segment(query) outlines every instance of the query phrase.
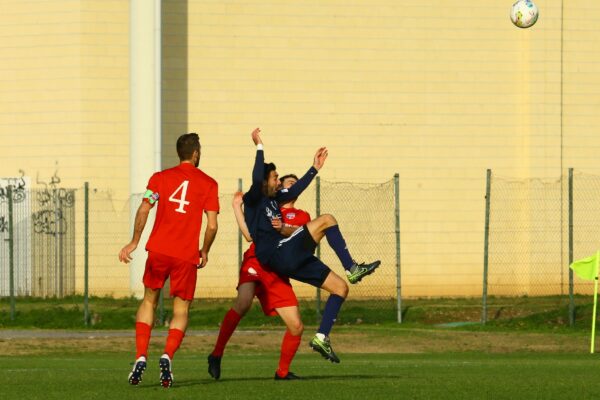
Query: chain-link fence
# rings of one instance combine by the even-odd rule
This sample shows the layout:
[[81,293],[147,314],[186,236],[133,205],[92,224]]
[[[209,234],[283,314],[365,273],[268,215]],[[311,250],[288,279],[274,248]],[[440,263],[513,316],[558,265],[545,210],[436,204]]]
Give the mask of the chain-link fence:
[[489,200],[486,212],[486,239],[487,247],[484,252],[483,321],[510,318],[526,314],[543,312],[543,302],[535,301],[535,309],[529,309],[529,297],[544,297],[548,309],[564,308],[569,310],[560,320],[574,324],[574,294],[593,294],[593,284],[573,276],[568,267],[572,261],[592,255],[600,248],[600,177],[583,173],[574,173],[571,169],[558,179],[548,180],[532,179],[520,180],[510,179],[488,173]]
[[[124,199],[115,198],[112,192],[93,189],[86,184],[83,188],[67,189],[52,185],[35,189],[11,181],[2,186],[0,201],[0,259],[3,267],[0,273],[0,297],[18,298],[24,296],[47,298],[60,298],[73,295],[83,295],[87,322],[89,296],[118,298],[143,295],[143,287],[141,282],[145,260],[144,247],[154,221],[154,212],[151,212],[138,249],[133,254],[134,262],[128,266],[119,262],[117,256],[119,251],[131,238],[131,220],[142,199],[141,194]],[[392,319],[396,316],[394,308],[399,301],[398,274],[399,247],[397,217],[398,194],[392,180],[382,184],[357,184],[326,182],[318,179],[298,200],[296,207],[306,210],[313,217],[326,213],[333,214],[338,220],[353,257],[360,261],[382,260],[382,265],[376,273],[351,288],[351,299],[356,300],[368,300],[371,307],[390,308]],[[219,232],[210,253],[208,266],[198,272],[196,297],[219,299],[235,297],[242,252],[247,249],[248,244],[242,242],[231,207],[233,192],[220,196]],[[338,274],[343,275],[343,268],[325,240],[318,250],[324,261]],[[315,301],[315,307],[319,307],[320,296],[313,286],[292,282],[299,299]],[[8,185],[11,189],[12,201],[8,201]]]

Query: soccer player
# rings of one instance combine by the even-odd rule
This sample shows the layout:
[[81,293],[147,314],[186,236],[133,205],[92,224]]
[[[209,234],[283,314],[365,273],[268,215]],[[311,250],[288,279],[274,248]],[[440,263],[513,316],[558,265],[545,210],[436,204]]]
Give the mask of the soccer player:
[[257,259],[264,265],[279,274],[324,289],[330,293],[324,309],[322,320],[318,331],[310,342],[310,346],[325,358],[336,363],[340,361],[333,350],[329,337],[330,332],[349,290],[347,283],[312,254],[315,246],[325,237],[340,260],[349,281],[354,284],[373,272],[380,265],[380,261],[357,264],[351,256],[335,219],[332,215],[326,214],[318,217],[295,231],[285,226],[275,229],[273,221],[281,218],[280,205],[298,197],[305,189],[323,166],[328,154],[327,148],[319,148],[314,157],[313,165],[291,188],[278,190],[277,172],[274,164],[265,164],[263,146],[260,136],[260,129],[256,128],[252,133],[252,138],[257,147],[252,186],[243,198],[245,206],[245,219],[255,244]]
[[[171,369],[172,360],[183,339],[187,327],[189,307],[193,298],[196,285],[197,269],[205,267],[208,261],[208,254],[217,232],[217,216],[219,209],[217,182],[199,169],[200,151],[199,137],[194,132],[180,136],[177,141],[177,152],[181,161],[178,166],[156,173],[150,178],[146,192],[136,214],[132,241],[119,252],[119,260],[125,263],[131,262],[131,254],[137,247],[149,213],[158,201],[158,208],[153,228],[146,246],[148,253],[143,280],[145,289],[144,296],[136,315],[136,359],[133,369],[129,375],[129,384],[136,385],[140,383],[146,366],[149,342],[160,291],[170,276],[170,294],[173,298],[173,313],[163,354],[159,361],[161,385],[166,388],[171,387],[173,380]],[[199,253],[198,248],[203,212],[207,214],[207,225],[202,248]]]
[[[280,315],[286,325],[287,329],[282,342],[279,366],[274,376],[275,380],[288,380],[300,378],[288,369],[298,349],[303,331],[303,326],[298,308],[298,302],[288,278],[284,278],[269,270],[264,268],[256,258],[254,242],[248,249],[244,254],[244,258],[241,266],[238,287],[238,294],[234,305],[226,314],[221,324],[219,334],[214,349],[208,357],[208,372],[215,379],[220,379],[221,361],[225,347],[240,321],[250,308],[255,295],[259,300],[266,316]],[[279,227],[283,223],[292,228],[296,229],[310,221],[310,216],[307,212],[294,208],[296,198],[280,206],[283,221],[278,220],[273,223]],[[245,239],[251,243],[252,239],[245,222],[242,207],[243,201],[241,192],[234,194],[233,205],[236,220]],[[290,188],[298,179],[295,175],[291,174],[281,178],[280,183],[283,188]]]

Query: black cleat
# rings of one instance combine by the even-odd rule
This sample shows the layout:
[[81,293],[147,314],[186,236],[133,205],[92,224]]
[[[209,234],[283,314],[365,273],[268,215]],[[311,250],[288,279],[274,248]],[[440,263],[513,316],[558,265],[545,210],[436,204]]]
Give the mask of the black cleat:
[[292,372],[288,372],[288,374],[284,377],[280,377],[276,371],[274,378],[276,380],[300,380],[304,379],[296,375]]
[[339,363],[340,360],[332,349],[329,337],[326,336],[322,341],[316,334],[309,344],[311,348],[321,354],[325,359],[329,360],[333,363]]
[[347,272],[347,278],[351,284],[355,284],[359,282],[366,276],[372,274],[378,267],[382,263],[378,260],[368,264],[362,263],[358,265],[355,261],[352,266]]
[[142,377],[147,365],[145,356],[141,356],[135,361],[134,366],[132,370],[129,375],[128,380],[131,385],[138,385],[142,381]]
[[211,353],[208,357],[208,372],[212,378],[213,377],[216,381],[220,378],[221,368],[221,361],[222,357],[214,356]]
[[160,376],[160,383],[162,387],[167,388],[171,388],[173,381],[173,375],[171,369],[171,360],[167,354],[163,354],[159,360]]

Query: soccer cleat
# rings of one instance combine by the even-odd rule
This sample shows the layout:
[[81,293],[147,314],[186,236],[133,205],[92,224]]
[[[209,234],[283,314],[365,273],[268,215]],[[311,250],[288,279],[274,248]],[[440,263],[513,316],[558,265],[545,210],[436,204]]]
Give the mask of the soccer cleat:
[[280,377],[276,371],[274,378],[274,380],[302,380],[302,378],[296,375],[292,372],[288,372],[288,374],[284,377]]
[[167,354],[163,354],[159,360],[160,376],[160,383],[162,387],[167,388],[171,387],[173,382],[173,375],[171,369],[171,362],[170,358]]
[[221,368],[221,361],[222,357],[215,356],[211,354],[208,357],[208,372],[212,378],[213,377],[216,381],[220,378]]
[[142,381],[142,377],[143,373],[147,365],[145,356],[141,356],[134,362],[134,366],[132,370],[129,375],[128,380],[131,385],[138,385]]
[[347,277],[351,284],[355,284],[361,281],[364,277],[373,273],[379,266],[381,262],[378,260],[368,264],[362,263],[358,265],[355,261],[349,270],[346,271]]
[[316,334],[309,344],[311,348],[321,354],[324,358],[329,360],[334,363],[339,363],[340,360],[332,349],[329,337],[325,336],[324,339],[320,339]]

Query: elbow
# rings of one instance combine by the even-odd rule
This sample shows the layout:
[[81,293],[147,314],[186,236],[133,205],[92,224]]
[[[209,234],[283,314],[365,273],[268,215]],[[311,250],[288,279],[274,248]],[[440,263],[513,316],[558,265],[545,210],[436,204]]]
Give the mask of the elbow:
[[211,223],[207,224],[207,231],[215,232],[215,234],[218,230],[218,224],[216,223]]

